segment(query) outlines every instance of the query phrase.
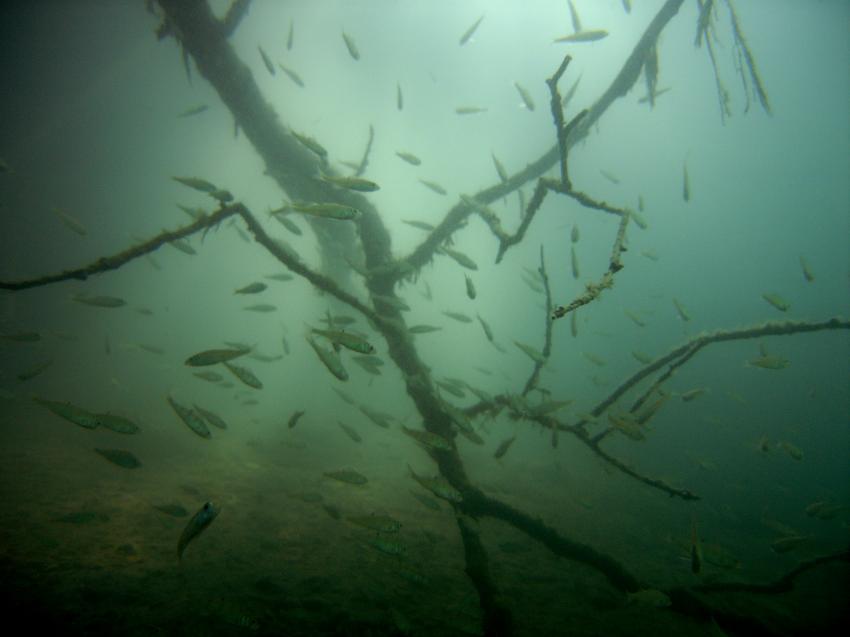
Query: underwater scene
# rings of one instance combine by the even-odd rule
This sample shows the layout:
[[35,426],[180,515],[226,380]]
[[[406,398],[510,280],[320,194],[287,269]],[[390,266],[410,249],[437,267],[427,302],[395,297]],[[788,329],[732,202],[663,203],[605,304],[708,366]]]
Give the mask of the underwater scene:
[[44,0],[0,7],[3,96],[0,130],[0,572],[5,623],[61,635],[497,636],[832,635],[850,621],[850,187],[850,4],[842,0]]

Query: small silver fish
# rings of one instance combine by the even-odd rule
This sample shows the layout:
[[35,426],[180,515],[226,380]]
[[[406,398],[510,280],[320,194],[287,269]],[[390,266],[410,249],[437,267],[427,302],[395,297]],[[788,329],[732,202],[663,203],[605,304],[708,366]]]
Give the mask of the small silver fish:
[[249,348],[239,349],[216,349],[206,350],[189,357],[185,360],[185,365],[190,366],[204,366],[216,364],[236,358],[249,352]]
[[197,251],[186,241],[182,239],[175,239],[167,243],[171,246],[185,254],[192,256],[197,254]]
[[417,220],[402,220],[402,222],[415,228],[429,232],[434,230],[435,226],[426,222],[421,221]]
[[328,219],[345,220],[353,220],[358,218],[360,214],[359,210],[351,206],[333,203],[295,202],[292,206],[293,210],[298,212]]
[[200,192],[208,193],[212,193],[218,190],[214,184],[203,179],[195,177],[172,177],[172,179],[184,185]]
[[491,329],[488,323],[479,315],[476,315],[484,331],[486,337],[490,342],[494,342],[494,337]]
[[254,294],[259,293],[267,289],[267,284],[260,282],[255,282],[238,289],[233,294]]
[[570,43],[591,42],[603,39],[608,35],[608,31],[599,29],[600,30],[592,30],[582,31],[558,38],[553,41],[559,43]]
[[459,322],[466,323],[471,323],[472,319],[465,314],[457,312],[449,311],[443,311],[443,314]]
[[300,87],[304,88],[304,83],[299,74],[293,70],[287,67],[282,64],[278,63],[279,68],[297,85]]
[[262,47],[258,46],[258,50],[261,56],[265,66],[270,74],[274,76],[276,72],[273,65],[271,61],[265,52]]
[[504,456],[507,452],[517,437],[514,434],[514,436],[505,440],[501,443],[497,449],[494,454],[494,458],[498,459]]
[[87,232],[86,228],[75,218],[55,207],[53,211],[62,223],[68,228],[80,236],[85,236]]
[[473,106],[460,106],[455,109],[456,114],[461,115],[465,115],[478,114],[482,113],[487,112],[488,108]]
[[352,427],[338,420],[338,424],[342,429],[349,437],[352,440],[357,443],[361,443],[362,438],[356,430]]
[[439,184],[435,182],[420,179],[419,181],[425,186],[434,192],[440,195],[446,195],[447,191]]
[[325,348],[318,344],[310,336],[306,336],[305,338],[321,361],[332,374],[338,379],[342,381],[347,381],[349,376],[336,352]]
[[459,45],[462,46],[468,42],[480,25],[484,18],[484,15],[482,15],[464,32],[459,41]]
[[322,174],[321,179],[326,182],[345,189],[360,192],[373,192],[379,190],[380,186],[376,183],[372,181],[357,177],[343,176],[332,176]]
[[322,161],[326,161],[328,152],[321,144],[311,137],[298,134],[293,131],[292,134],[299,142],[318,156]]
[[462,252],[445,247],[441,247],[440,252],[448,256],[457,262],[461,266],[471,270],[477,270],[478,268],[477,264],[472,259]]
[[418,166],[421,165],[421,159],[415,155],[411,153],[403,151],[396,151],[396,155],[401,159],[406,162],[414,166]]
[[477,294],[474,284],[471,278],[467,275],[465,275],[465,279],[466,291],[467,295],[470,300],[474,300],[476,298]]
[[227,424],[222,418],[213,412],[200,407],[196,404],[193,404],[195,411],[203,417],[209,424],[222,429],[227,429]]
[[190,108],[180,113],[177,117],[180,118],[190,117],[199,114],[208,110],[209,106],[205,104],[203,104]]
[[167,395],[167,400],[180,419],[195,433],[201,437],[207,439],[211,438],[211,434],[203,419],[193,410],[182,405],[173,400],[174,399]]
[[112,308],[123,307],[126,303],[123,299],[109,296],[90,296],[76,295],[71,298],[75,301],[95,307]]
[[492,158],[498,175],[501,181],[506,182],[509,176],[504,166],[500,161],[495,155],[494,153],[491,153]]
[[206,502],[196,514],[191,519],[183,531],[179,539],[177,548],[178,560],[182,562],[182,556],[189,543],[206,529],[218,515],[220,511],[212,502]]
[[354,60],[357,61],[360,59],[360,54],[355,42],[351,36],[344,32],[342,32],[342,37],[344,41],[349,53]]
[[690,320],[690,315],[682,303],[675,298],[671,299],[681,320],[686,322]]
[[514,82],[514,85],[520,95],[524,105],[529,111],[535,111],[535,105],[533,100],[531,96],[526,89],[517,82]]
[[295,427],[298,421],[306,412],[305,410],[296,410],[290,417],[287,424],[288,428],[291,429]]
[[240,380],[244,384],[255,389],[262,389],[263,387],[262,383],[250,369],[227,362],[223,362],[224,366]]

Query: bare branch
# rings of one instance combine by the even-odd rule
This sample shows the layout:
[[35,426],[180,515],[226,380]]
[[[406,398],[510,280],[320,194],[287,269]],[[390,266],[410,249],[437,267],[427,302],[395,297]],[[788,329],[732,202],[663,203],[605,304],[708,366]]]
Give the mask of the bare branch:
[[566,538],[540,520],[532,518],[528,515],[502,502],[491,498],[479,490],[473,489],[464,492],[464,500],[459,506],[462,511],[473,517],[488,516],[503,520],[534,539],[539,541],[556,555],[586,564],[601,572],[616,589],[626,592],[634,592],[642,588],[638,580],[613,558],[599,552],[587,545]]
[[117,269],[131,261],[153,252],[168,242],[185,238],[202,230],[206,231],[216,226],[228,217],[238,215],[243,219],[258,243],[264,247],[291,271],[303,277],[316,287],[328,293],[362,313],[372,321],[381,321],[382,318],[352,295],[342,289],[331,279],[310,269],[293,253],[285,249],[281,244],[270,237],[246,207],[239,202],[221,208],[213,214],[201,218],[189,225],[173,231],[165,231],[145,242],[127,249],[115,255],[101,258],[89,265],[34,279],[13,282],[0,281],[0,289],[20,290],[43,286],[66,280],[86,280],[89,276]]
[[[638,398],[629,411],[633,413],[639,409],[653,392],[657,390],[676,370],[689,360],[702,348],[712,343],[743,339],[758,338],[770,335],[787,335],[814,331],[838,329],[850,329],[850,321],[837,317],[818,323],[799,321],[771,322],[752,327],[733,330],[720,331],[710,334],[702,334],[675,348],[670,352],[642,368],[625,381],[611,394],[589,412],[596,417],[603,413],[632,387],[645,378],[665,365],[670,365],[667,371],[663,374]],[[614,432],[614,427],[609,427],[602,431],[592,439],[597,444]],[[578,425],[583,425],[585,421],[581,421]]]
[[153,238],[141,244],[129,248],[117,254],[106,257],[102,257],[93,263],[81,267],[27,280],[17,281],[0,281],[0,289],[13,290],[21,290],[39,287],[67,280],[84,280],[93,275],[117,269],[133,260],[153,252],[166,243],[185,238],[201,230],[207,229],[217,225],[226,218],[241,213],[243,207],[237,203],[222,208],[211,215],[201,218],[189,225],[173,231],[165,231]]
[[799,576],[809,571],[824,565],[839,562],[850,562],[850,548],[839,552],[823,556],[802,562],[776,580],[766,584],[758,584],[747,582],[707,582],[691,587],[693,591],[704,593],[727,592],[742,592],[768,594],[775,594],[788,592],[793,589],[794,580]]
[[483,615],[483,626],[485,635],[508,635],[512,633],[512,617],[505,603],[501,601],[490,572],[488,559],[486,551],[476,530],[473,522],[468,521],[462,516],[457,516],[457,521],[464,547],[465,559],[465,571],[479,592],[479,600]]
[[630,389],[638,383],[667,364],[685,355],[689,358],[700,349],[711,344],[739,340],[760,338],[766,336],[775,336],[814,332],[823,330],[850,329],[850,320],[838,317],[819,322],[795,321],[772,321],[749,327],[727,330],[722,330],[697,336],[660,357],[640,369],[622,383],[606,398],[590,411],[593,416],[599,416],[618,400]]
[[[685,0],[667,0],[648,26],[619,73],[609,87],[567,135],[566,144],[568,148],[582,139],[616,99],[627,94],[638,78],[646,57],[653,48],[662,30],[678,11]],[[486,205],[506,196],[526,183],[543,175],[563,156],[559,144],[555,144],[539,158],[505,181],[480,191],[472,196],[478,202]],[[471,211],[467,203],[461,202],[452,208],[433,232],[408,256],[401,260],[414,268],[419,268],[428,263],[439,245],[458,228],[460,224]],[[531,219],[524,219],[515,240],[501,244],[497,264],[507,248],[521,239]],[[539,182],[535,192],[543,200],[542,186]],[[529,211],[536,210],[533,205],[534,196],[529,204]]]

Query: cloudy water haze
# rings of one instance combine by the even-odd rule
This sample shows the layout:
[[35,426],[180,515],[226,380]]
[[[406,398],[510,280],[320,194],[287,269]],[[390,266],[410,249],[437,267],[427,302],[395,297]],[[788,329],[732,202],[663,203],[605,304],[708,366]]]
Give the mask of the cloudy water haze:
[[850,513],[848,355],[850,252],[848,4],[839,0],[494,0],[189,0],[8,3],[1,8],[0,231],[0,571],[7,620],[68,635],[829,635],[846,615]]

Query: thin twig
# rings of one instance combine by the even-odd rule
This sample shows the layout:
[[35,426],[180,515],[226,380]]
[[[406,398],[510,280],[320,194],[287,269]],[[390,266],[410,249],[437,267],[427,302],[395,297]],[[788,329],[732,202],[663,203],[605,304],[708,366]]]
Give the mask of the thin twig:
[[236,203],[221,208],[212,214],[201,218],[189,225],[173,231],[165,231],[143,243],[131,247],[114,255],[100,258],[96,261],[85,266],[35,278],[17,281],[0,281],[0,289],[15,291],[45,286],[51,284],[69,280],[84,280],[96,274],[118,269],[133,260],[155,251],[165,244],[177,240],[185,238],[202,230],[214,227],[226,218],[240,213],[243,208],[240,204]]

